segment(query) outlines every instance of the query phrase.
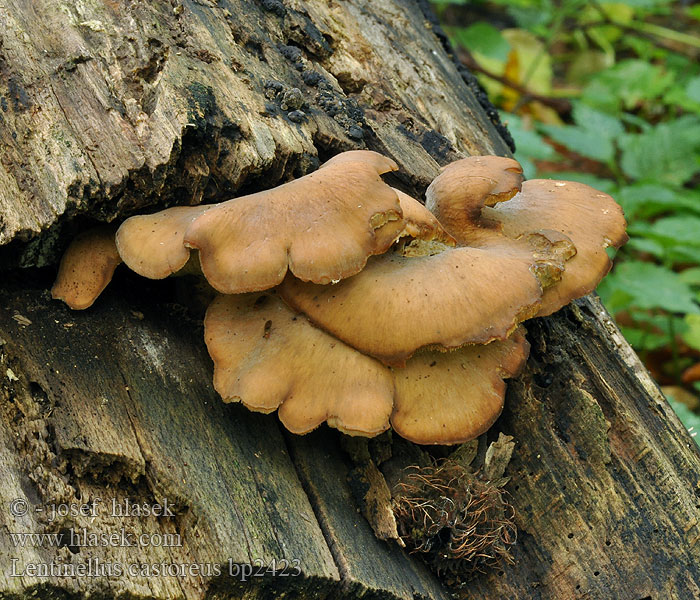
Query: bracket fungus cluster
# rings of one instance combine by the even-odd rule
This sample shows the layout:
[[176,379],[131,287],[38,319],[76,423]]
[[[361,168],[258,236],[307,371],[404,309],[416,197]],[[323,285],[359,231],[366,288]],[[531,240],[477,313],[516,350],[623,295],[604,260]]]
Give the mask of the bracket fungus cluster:
[[307,433],[325,422],[351,435],[374,436],[389,428],[420,444],[458,444],[486,432],[502,411],[506,379],[518,375],[530,350],[521,323],[529,318],[551,314],[573,299],[592,291],[611,266],[605,247],[620,247],[626,240],[623,212],[611,197],[579,183],[542,180],[524,182],[520,166],[513,159],[491,156],[467,158],[448,165],[427,189],[425,205],[386,184],[380,176],[398,168],[393,161],[372,151],[352,151],[337,155],[313,173],[272,189],[211,205],[173,208],[127,219],[116,232],[103,228],[77,237],[63,258],[52,294],[78,310],[92,305],[120,261],[139,274],[156,280],[183,271],[198,271],[218,293],[204,318],[205,340],[214,364],[214,387],[226,402],[239,401],[252,410],[268,413],[277,410],[281,421],[292,433]]

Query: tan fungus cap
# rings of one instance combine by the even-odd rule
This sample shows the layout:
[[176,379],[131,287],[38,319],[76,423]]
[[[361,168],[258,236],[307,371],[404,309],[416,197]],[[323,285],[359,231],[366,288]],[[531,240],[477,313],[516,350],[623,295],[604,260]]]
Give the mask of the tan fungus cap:
[[565,270],[559,282],[545,291],[540,309],[537,316],[545,316],[557,311],[573,299],[591,293],[613,265],[605,250],[608,246],[618,248],[629,240],[625,232],[626,224],[622,210],[612,197],[585,184],[569,181],[543,180],[530,180],[523,184],[522,191],[511,199],[483,212],[485,216],[502,224],[503,231],[507,236],[516,237],[526,232],[542,230],[556,230],[572,241],[576,249],[576,255],[566,262]]
[[240,401],[251,410],[268,413],[279,408],[279,419],[293,433],[308,433],[324,422],[346,433],[369,436],[377,435],[388,428],[393,401],[393,383],[389,371],[376,361],[356,351],[309,324],[305,318],[292,312],[276,296],[269,294],[219,295],[208,308],[205,319],[205,342],[215,365],[214,387],[225,401]]
[[116,248],[114,231],[113,227],[101,226],[86,231],[80,234],[72,241],[61,260],[57,277],[51,291],[52,298],[63,300],[71,309],[80,310],[90,307],[111,280],[115,269],[120,264],[121,260]]
[[205,340],[215,365],[214,386],[226,401],[239,400],[252,410],[267,413],[279,408],[279,419],[293,433],[307,433],[325,421],[345,433],[372,437],[388,428],[390,414],[392,424],[400,435],[421,444],[453,444],[471,440],[487,429],[501,413],[505,389],[504,378],[514,376],[526,361],[529,347],[520,328],[507,341],[467,347],[448,353],[425,351],[409,360],[405,368],[391,369],[357,351],[310,324],[306,318],[291,311],[272,293],[218,297],[210,306],[205,321]]
[[457,240],[459,247],[453,248],[438,244],[419,247],[417,252],[394,252],[372,258],[362,272],[335,285],[321,287],[287,278],[280,287],[280,295],[293,308],[304,313],[316,324],[357,349],[389,365],[400,366],[419,348],[427,346],[448,349],[507,338],[519,323],[537,314],[544,289],[557,283],[564,270],[564,264],[575,252],[571,240],[557,231],[548,231],[543,227],[525,231],[517,240],[502,233],[500,224],[482,218],[482,208],[512,198],[522,186],[522,170],[515,160],[495,156],[463,159],[446,167],[428,189],[427,195],[430,206],[447,232]]
[[475,156],[456,161],[446,166],[426,190],[426,207],[433,213],[444,228],[462,244],[469,244],[472,240],[469,235],[473,229],[485,225],[480,222],[482,209],[511,198],[520,190],[523,180],[522,168],[518,162],[512,159],[498,156]]
[[[498,235],[479,247],[444,248],[440,253],[426,256],[406,257],[394,252],[372,258],[361,273],[331,286],[319,286],[288,277],[278,289],[281,296],[291,307],[305,314],[317,325],[362,352],[393,366],[402,366],[416,349],[426,346],[435,346],[445,349],[506,338],[520,322],[535,315],[542,295],[542,281],[556,280],[562,268],[546,251],[541,261],[529,240],[512,240]],[[537,240],[547,245],[547,239],[537,235]]]
[[506,389],[504,379],[517,376],[525,364],[529,354],[529,345],[522,325],[507,340],[495,341],[485,345],[470,345],[451,352],[420,352],[411,358],[404,369],[393,369],[396,391],[395,404],[391,419],[392,426],[399,435],[419,444],[458,444],[471,440],[488,430],[501,413]]
[[205,212],[212,205],[200,205],[198,206],[183,206],[173,207],[153,214],[133,216],[125,220],[117,231],[116,242],[119,253],[125,264],[139,275],[153,279],[162,279],[182,269],[190,257],[190,249],[184,246],[184,234],[190,223]]
[[436,217],[421,203],[407,194],[399,190],[394,189],[398,196],[403,214],[404,226],[398,237],[408,237],[425,242],[437,242],[451,246],[455,246],[456,242],[454,238],[446,232]]
[[[398,168],[392,160],[370,151],[354,151],[336,156],[315,172],[270,190],[234,199],[211,208],[192,222],[185,234],[185,245],[199,249],[202,271],[211,285],[218,290],[228,294],[263,290],[281,283],[288,269],[299,279],[325,284],[353,275],[363,268],[369,256],[387,251],[398,235],[391,223],[403,218],[397,193],[380,179],[380,175]],[[382,232],[388,223],[390,234]]]

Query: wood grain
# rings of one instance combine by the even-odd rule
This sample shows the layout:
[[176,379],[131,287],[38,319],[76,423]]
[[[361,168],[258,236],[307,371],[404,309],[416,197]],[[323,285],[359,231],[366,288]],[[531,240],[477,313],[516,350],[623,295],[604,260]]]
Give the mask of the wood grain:
[[[115,577],[108,581],[118,593],[148,594],[162,598],[180,597],[197,598],[213,590],[245,592],[245,598],[265,597],[265,590],[299,594],[303,597],[353,597],[378,589],[388,598],[447,598],[433,575],[396,548],[376,540],[347,491],[347,464],[340,451],[338,435],[327,432],[302,439],[284,437],[275,417],[254,414],[239,406],[222,404],[211,386],[212,368],[204,347],[201,321],[184,317],[181,307],[158,304],[146,295],[109,293],[97,307],[75,313],[50,298],[44,288],[9,283],[0,293],[0,332],[3,370],[17,375],[2,378],[2,431],[5,438],[3,469],[7,472],[0,490],[3,508],[19,497],[38,510],[19,523],[5,509],[0,514],[3,532],[55,533],[65,531],[120,532],[124,527],[131,536],[177,534],[182,544],[165,548],[155,543],[128,547],[36,549],[15,547],[4,533],[0,553],[2,593],[26,591],[41,583],[41,577],[7,578],[14,557],[17,572],[33,563],[67,562],[76,565],[95,559],[105,564],[163,563],[221,565],[221,577]],[[302,569],[299,577],[265,576],[241,580],[228,575],[228,564],[270,566],[286,560]],[[119,517],[112,509],[112,501],[121,506],[128,499],[130,503],[169,504],[174,515],[163,518]],[[51,578],[50,583],[70,593],[90,594],[104,586],[106,578]],[[50,520],[51,505],[89,503],[101,497],[99,514]]]
[[[75,596],[174,598],[446,598],[446,592],[416,559],[375,538],[358,512],[348,474],[352,466],[336,433],[323,429],[302,439],[281,432],[274,415],[262,416],[219,401],[211,387],[212,368],[203,345],[200,316],[178,304],[194,293],[169,281],[150,283],[121,272],[92,309],[76,314],[48,297],[56,261],[73,233],[96,221],[119,221],[138,210],[222,200],[303,174],[340,150],[367,147],[388,154],[402,166],[395,185],[418,196],[442,165],[462,155],[508,151],[414,0],[284,0],[91,1],[82,3],[6,0],[0,14],[0,266],[41,267],[0,274],[0,598]],[[488,435],[512,434],[518,444],[506,473],[520,531],[514,566],[469,581],[460,592],[467,598],[628,600],[700,598],[700,453],[604,310],[589,297],[551,317],[527,324],[533,353],[525,373],[510,384],[505,412]],[[153,563],[247,565],[299,559],[300,577],[265,576],[244,582],[223,572],[214,576],[12,577],[11,568],[55,561],[80,564],[92,558],[104,564]],[[181,536],[181,546],[15,547],[9,532],[59,533],[83,527],[96,532]],[[127,518],[108,515],[65,517],[49,523],[50,504],[91,502],[98,497],[104,505],[129,498],[149,503],[170,500],[174,513],[166,518]],[[392,462],[381,465],[392,482],[403,465],[426,459],[419,447],[394,440]],[[27,502],[29,513],[13,517],[8,507],[15,497]]]
[[40,0],[32,3],[10,0],[0,7],[0,204],[0,246],[16,239],[29,243],[4,256],[6,262],[28,266],[54,263],[67,238],[87,220],[113,221],[144,207],[225,200],[242,187],[271,185],[309,171],[337,151],[367,147],[392,155],[404,169],[404,188],[427,185],[438,167],[464,152],[503,152],[507,149],[448,57],[439,47],[429,24],[413,0],[358,0],[351,2],[298,1],[164,0],[149,2]]

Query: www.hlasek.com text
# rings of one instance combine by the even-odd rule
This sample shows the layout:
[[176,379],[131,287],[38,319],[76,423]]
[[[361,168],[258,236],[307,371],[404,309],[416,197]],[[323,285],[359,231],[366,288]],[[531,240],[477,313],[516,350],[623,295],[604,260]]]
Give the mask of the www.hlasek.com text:
[[105,532],[96,532],[83,527],[65,529],[59,532],[48,533],[10,532],[9,535],[12,546],[16,548],[25,547],[59,548],[63,547],[74,548],[125,547],[165,547],[174,548],[183,546],[181,534],[177,533],[148,533],[136,534],[127,530],[123,527],[115,531]]

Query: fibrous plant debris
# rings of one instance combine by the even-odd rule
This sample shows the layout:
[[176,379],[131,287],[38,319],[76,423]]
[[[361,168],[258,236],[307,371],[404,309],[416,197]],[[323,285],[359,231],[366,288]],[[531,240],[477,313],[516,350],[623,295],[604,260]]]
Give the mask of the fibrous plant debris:
[[409,467],[394,490],[394,512],[401,540],[410,551],[420,553],[425,561],[439,574],[461,581],[499,565],[513,562],[509,549],[516,541],[517,531],[514,521],[514,510],[507,500],[500,481],[485,481],[457,462],[448,458],[426,467]]

